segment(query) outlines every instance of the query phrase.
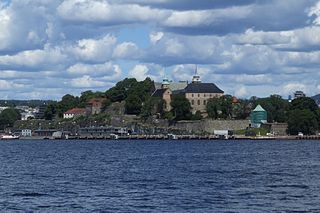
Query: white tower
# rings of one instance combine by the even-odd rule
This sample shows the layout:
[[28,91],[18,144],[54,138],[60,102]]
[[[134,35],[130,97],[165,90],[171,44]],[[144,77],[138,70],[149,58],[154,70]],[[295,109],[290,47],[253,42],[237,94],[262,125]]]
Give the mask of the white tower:
[[198,75],[197,64],[195,70],[195,75],[193,76],[192,83],[201,83],[200,76]]

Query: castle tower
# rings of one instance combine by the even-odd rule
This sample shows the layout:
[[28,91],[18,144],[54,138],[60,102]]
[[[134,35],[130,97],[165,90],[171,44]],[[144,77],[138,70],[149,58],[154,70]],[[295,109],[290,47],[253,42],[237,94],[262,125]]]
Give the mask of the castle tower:
[[192,79],[192,83],[201,83],[200,76],[198,75],[198,71],[197,66],[196,64],[195,73],[195,74]]
[[170,82],[168,78],[166,77],[165,77],[162,82],[161,88],[164,89],[165,89],[169,88],[170,84]]

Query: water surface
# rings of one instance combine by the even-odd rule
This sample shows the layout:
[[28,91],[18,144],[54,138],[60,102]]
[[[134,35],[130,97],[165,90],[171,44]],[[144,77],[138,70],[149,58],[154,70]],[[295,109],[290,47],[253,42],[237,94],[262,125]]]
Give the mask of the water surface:
[[320,141],[157,141],[0,141],[0,212],[320,212]]

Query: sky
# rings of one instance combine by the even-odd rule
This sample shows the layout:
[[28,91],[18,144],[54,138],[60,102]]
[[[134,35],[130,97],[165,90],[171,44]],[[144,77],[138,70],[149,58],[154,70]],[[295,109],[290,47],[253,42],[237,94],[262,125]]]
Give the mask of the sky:
[[134,77],[140,80],[150,77],[159,83],[165,76],[174,81],[191,81],[196,65],[203,82],[214,83],[226,93],[242,98],[250,98],[251,96],[266,97],[272,94],[278,94],[286,98],[297,90],[301,90],[310,96],[320,93],[320,0],[164,0],[0,0],[0,99],[47,99],[60,100],[64,94],[79,95],[86,90],[105,91],[119,81],[127,77]]

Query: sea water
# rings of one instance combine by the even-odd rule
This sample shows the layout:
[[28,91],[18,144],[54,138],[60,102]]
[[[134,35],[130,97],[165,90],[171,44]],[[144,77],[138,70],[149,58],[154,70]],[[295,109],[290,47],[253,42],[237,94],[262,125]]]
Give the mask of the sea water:
[[0,141],[0,212],[320,212],[320,141],[25,141]]

